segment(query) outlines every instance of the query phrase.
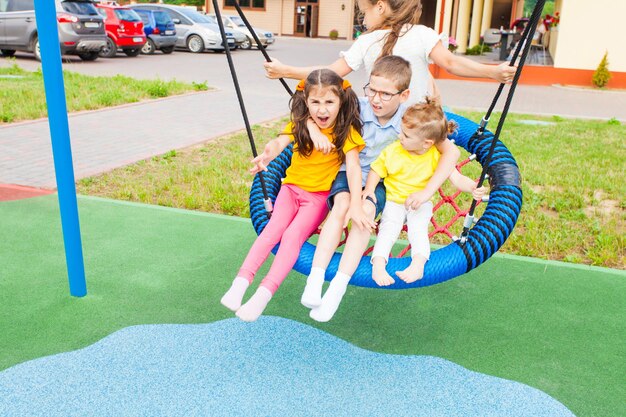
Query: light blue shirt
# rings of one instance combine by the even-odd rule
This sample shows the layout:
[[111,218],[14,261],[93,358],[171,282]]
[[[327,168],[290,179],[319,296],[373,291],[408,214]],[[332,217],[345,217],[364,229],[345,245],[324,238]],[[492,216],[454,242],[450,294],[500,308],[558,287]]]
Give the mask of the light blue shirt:
[[[360,111],[360,117],[363,123],[363,127],[362,136],[366,146],[360,151],[359,156],[362,173],[362,186],[364,186],[370,170],[370,166],[380,154],[384,148],[396,140],[401,130],[401,119],[407,107],[402,103],[391,119],[383,126],[379,122],[370,105],[369,100],[365,97],[359,97]],[[346,170],[345,162],[340,168],[341,172]]]

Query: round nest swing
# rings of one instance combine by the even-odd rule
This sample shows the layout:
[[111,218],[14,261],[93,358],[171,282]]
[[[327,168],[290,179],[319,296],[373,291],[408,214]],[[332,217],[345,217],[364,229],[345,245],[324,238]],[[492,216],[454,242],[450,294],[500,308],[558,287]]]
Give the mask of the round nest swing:
[[[457,131],[448,137],[475,157],[477,161],[486,168],[490,183],[490,193],[487,205],[482,216],[472,228],[463,243],[458,240],[432,252],[430,259],[425,265],[424,277],[410,284],[398,279],[395,283],[387,287],[380,287],[372,280],[371,257],[364,254],[350,282],[351,285],[376,288],[400,289],[426,286],[440,283],[472,270],[484,262],[502,246],[514,228],[522,206],[522,196],[519,171],[516,161],[504,144],[498,140],[488,165],[485,167],[493,136],[492,132],[486,131],[481,135],[476,134],[478,126],[475,122],[453,113],[446,112],[447,118],[456,122],[459,126]],[[290,145],[271,163],[263,174],[269,198],[274,203],[292,156],[292,148]],[[251,219],[256,232],[260,234],[268,221],[260,178],[258,174],[254,178],[250,194],[250,209]],[[313,244],[306,242],[302,248],[293,269],[305,275],[309,275],[315,248]],[[408,267],[411,261],[409,257],[395,257],[388,260],[387,271],[392,275]],[[338,267],[341,253],[335,252],[325,274],[327,280],[334,276]],[[456,218],[465,216],[466,212],[459,212],[458,207],[453,204],[457,210]],[[451,235],[445,226],[437,231]]]

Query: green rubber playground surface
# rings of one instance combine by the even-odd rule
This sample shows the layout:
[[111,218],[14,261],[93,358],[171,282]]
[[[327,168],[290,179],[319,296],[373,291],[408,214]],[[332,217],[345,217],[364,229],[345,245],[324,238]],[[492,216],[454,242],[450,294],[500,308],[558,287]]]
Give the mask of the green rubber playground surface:
[[[626,416],[626,342],[626,272],[509,256],[497,255],[476,270],[445,283],[421,289],[394,291],[351,287],[334,319],[326,324],[315,323],[299,303],[305,277],[292,272],[269,305],[266,314],[292,319],[325,331],[359,347],[377,352],[410,355],[430,355],[446,359],[471,370],[527,384],[555,398],[578,416]],[[218,303],[256,235],[247,219],[229,217],[79,196],[79,206],[88,292],[86,297],[76,298],[69,296],[57,197],[53,195],[0,204],[0,370],[31,359],[85,347],[120,329],[137,324],[208,323],[234,316]]]

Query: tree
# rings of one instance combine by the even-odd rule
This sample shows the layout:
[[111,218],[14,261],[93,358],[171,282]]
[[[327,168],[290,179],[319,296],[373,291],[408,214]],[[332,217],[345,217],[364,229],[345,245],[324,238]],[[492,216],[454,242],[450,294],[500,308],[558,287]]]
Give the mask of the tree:
[[604,56],[595,72],[594,73],[592,79],[593,83],[596,87],[601,88],[605,87],[608,83],[611,77],[611,74],[608,68],[608,50]]
[[[524,3],[524,16],[530,16],[538,0],[526,0]],[[554,15],[554,0],[547,0],[545,4],[541,15],[543,16],[547,14]]]

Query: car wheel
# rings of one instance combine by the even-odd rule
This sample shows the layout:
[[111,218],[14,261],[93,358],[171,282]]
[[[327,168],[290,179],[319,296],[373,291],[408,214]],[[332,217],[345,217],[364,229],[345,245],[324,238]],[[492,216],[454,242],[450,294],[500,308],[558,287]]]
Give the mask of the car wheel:
[[204,43],[201,37],[197,35],[191,35],[187,40],[187,48],[193,53],[199,53],[203,52],[205,48]]
[[169,46],[167,47],[162,47],[161,50],[163,54],[171,54],[174,50],[174,46]]
[[32,46],[33,52],[37,61],[41,61],[41,53],[40,44],[38,38],[38,36],[35,36],[32,42]]
[[150,55],[154,54],[156,47],[155,43],[150,39],[148,39],[141,49],[141,53],[143,54]]
[[139,55],[141,51],[140,47],[136,49],[126,49],[123,51],[127,56],[131,57],[135,57]]
[[3,56],[8,57],[13,57],[16,51],[15,50],[5,49],[1,49],[0,52]]
[[240,48],[245,50],[249,50],[252,48],[253,42],[250,38],[246,38],[246,40],[239,45]]
[[111,38],[107,37],[105,46],[99,51],[99,56],[102,57],[107,58],[111,58],[115,57],[117,50],[117,46]]
[[99,52],[95,51],[96,52],[87,52],[78,54],[81,60],[86,61],[95,61],[99,56]]

